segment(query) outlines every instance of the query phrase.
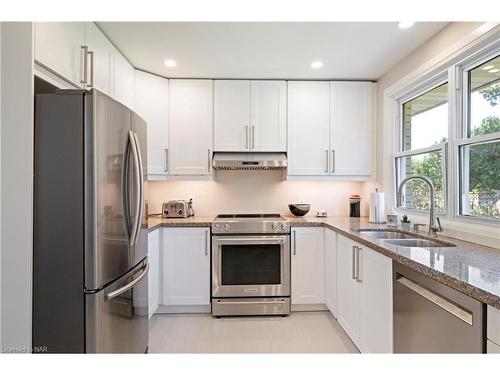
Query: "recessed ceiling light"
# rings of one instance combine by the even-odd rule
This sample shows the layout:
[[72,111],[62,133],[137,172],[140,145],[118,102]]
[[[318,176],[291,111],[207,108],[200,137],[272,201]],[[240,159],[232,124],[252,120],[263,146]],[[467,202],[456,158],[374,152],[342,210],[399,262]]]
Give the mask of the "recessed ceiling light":
[[489,73],[496,73],[500,71],[500,69],[497,68],[489,70]]
[[175,67],[177,65],[175,60],[169,59],[168,59],[164,61],[165,66],[170,67],[168,68],[172,67]]
[[398,27],[401,29],[404,29],[412,27],[415,23],[416,22],[408,21],[402,21],[398,23]]
[[482,68],[484,70],[489,70],[495,67],[492,65],[488,65]]
[[315,69],[319,69],[319,68],[323,67],[323,62],[319,61],[315,61],[311,63],[311,68]]

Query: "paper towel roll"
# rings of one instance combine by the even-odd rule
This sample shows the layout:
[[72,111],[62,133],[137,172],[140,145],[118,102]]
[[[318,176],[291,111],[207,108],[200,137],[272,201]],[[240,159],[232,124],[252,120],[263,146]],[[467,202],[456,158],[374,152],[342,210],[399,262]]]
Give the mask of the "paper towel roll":
[[369,223],[375,223],[380,224],[385,223],[385,212],[384,193],[376,191],[370,194],[370,200]]

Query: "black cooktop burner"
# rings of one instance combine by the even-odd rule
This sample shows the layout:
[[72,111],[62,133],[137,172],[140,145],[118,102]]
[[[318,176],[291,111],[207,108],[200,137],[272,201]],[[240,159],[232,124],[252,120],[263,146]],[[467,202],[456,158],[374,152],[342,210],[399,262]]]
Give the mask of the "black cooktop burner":
[[220,214],[216,216],[218,217],[216,218],[280,218],[280,214]]

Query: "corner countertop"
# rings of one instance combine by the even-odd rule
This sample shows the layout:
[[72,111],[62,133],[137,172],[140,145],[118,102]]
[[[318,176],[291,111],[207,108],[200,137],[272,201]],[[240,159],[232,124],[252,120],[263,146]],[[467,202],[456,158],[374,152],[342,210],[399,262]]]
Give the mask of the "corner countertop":
[[[320,218],[312,217],[299,217],[285,216],[292,227],[326,227],[367,247],[393,259],[393,260],[480,301],[500,310],[500,249],[498,249],[439,235],[437,240],[455,245],[451,247],[406,247],[388,244],[359,232],[360,229],[384,229],[388,227],[384,224],[375,224],[369,223],[367,218],[333,217]],[[160,227],[210,227],[215,216],[195,216],[185,219],[163,219],[159,217],[149,217],[147,226],[150,231]],[[424,238],[434,240],[435,238],[427,236],[426,232],[403,231]]]

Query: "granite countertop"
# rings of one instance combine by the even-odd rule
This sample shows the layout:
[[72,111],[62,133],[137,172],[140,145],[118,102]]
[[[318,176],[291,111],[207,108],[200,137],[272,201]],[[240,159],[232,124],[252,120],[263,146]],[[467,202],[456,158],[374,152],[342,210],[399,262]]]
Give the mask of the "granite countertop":
[[[360,229],[384,229],[388,227],[384,224],[370,224],[367,218],[333,217],[320,218],[312,217],[299,217],[285,216],[292,226],[308,227],[306,226],[327,227],[333,230],[410,268],[482,302],[500,309],[500,249],[493,248],[444,236],[438,235],[438,241],[454,244],[454,247],[407,247],[388,244],[359,232]],[[166,227],[210,227],[215,216],[195,216],[184,219],[164,219],[159,216],[151,216],[148,220],[148,230],[153,230],[161,226]],[[426,232],[402,231],[435,241],[436,238],[428,236]]]

